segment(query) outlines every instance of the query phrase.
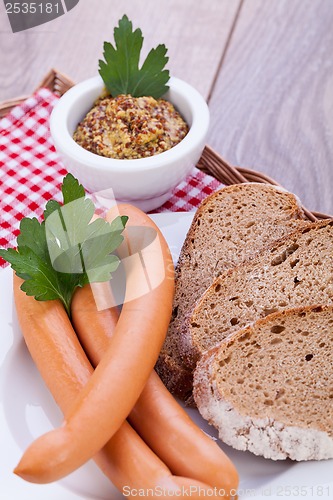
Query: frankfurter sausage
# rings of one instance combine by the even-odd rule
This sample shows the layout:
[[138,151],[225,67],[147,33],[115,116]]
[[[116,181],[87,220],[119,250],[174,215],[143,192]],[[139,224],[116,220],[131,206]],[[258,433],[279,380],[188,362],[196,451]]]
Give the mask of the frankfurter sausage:
[[[206,482],[212,486],[225,491],[225,497],[228,498],[228,492],[236,490],[238,485],[238,474],[233,464],[214,441],[204,434],[172,396],[161,381],[154,370],[150,376],[135,406],[129,416],[129,421],[148,445],[171,470],[174,474],[191,477],[197,480]],[[73,324],[80,341],[94,366],[98,364],[109,344],[118,320],[119,312],[117,307],[112,307],[98,311],[96,305],[96,294],[99,294],[99,301],[103,301],[103,293],[109,304],[112,300],[110,293],[103,283],[92,284],[94,288],[94,294],[89,285],[79,289],[75,292],[72,302],[71,311]],[[117,207],[121,215],[125,214],[129,217],[127,228],[134,226],[140,226],[142,222],[142,215],[135,208],[128,205],[122,205]],[[94,334],[91,335],[90,325],[94,324]],[[121,246],[119,253],[123,252],[124,257],[124,250]]]
[[[238,478],[237,472],[233,464],[214,441],[204,434],[172,396],[161,381],[154,370],[150,376],[137,402],[128,418],[132,425],[143,439],[149,446],[170,469],[174,474],[187,476],[200,481],[204,481],[212,486],[225,491],[225,498],[228,498],[228,492],[237,490]],[[79,339],[93,365],[98,364],[110,341],[117,319],[117,307],[98,311],[93,294],[89,285],[77,290],[73,298],[71,311],[73,324]],[[94,335],[91,336],[90,325],[94,324]]]
[[[160,231],[147,215],[141,213],[146,226],[156,231],[156,238],[145,248],[141,246],[140,237],[131,239],[132,248],[141,253],[138,266],[138,259],[129,259],[126,263],[126,291],[124,305],[111,342],[94,372],[71,406],[66,415],[62,426],[45,434],[32,443],[26,451],[17,467],[16,472],[32,481],[49,482],[62,478],[82,465],[99,451],[115,433],[129,414],[143,389],[155,364],[166,334],[171,314],[174,286],[174,271],[170,251]],[[142,272],[151,277],[161,276],[159,285],[147,289],[147,284],[142,288]]]
[[[29,351],[47,386],[64,414],[69,411],[74,399],[90,378],[93,370],[78,340],[62,304],[58,301],[41,302],[27,296],[20,288],[22,280],[14,275],[13,285],[16,308],[19,322]],[[120,491],[127,487],[129,492],[134,489],[159,488],[164,493],[161,498],[169,498],[168,491],[177,491],[190,488],[193,493],[192,498],[197,498],[196,491],[202,489],[207,490],[210,486],[185,478],[171,476],[171,472],[143,441],[129,424],[125,421],[107,444],[95,455],[94,460],[105,474]],[[30,476],[29,471],[17,470],[15,472],[25,479],[35,482],[45,482],[45,477],[39,477],[35,474]]]
[[[18,318],[28,349],[48,388],[64,414],[68,412],[75,398],[90,378],[93,370],[80,344],[64,309],[60,302],[56,301],[41,302],[27,296],[20,288],[22,280],[14,275],[14,297]],[[120,429],[109,442],[104,449],[95,456],[95,460],[101,467],[103,471],[117,487],[122,485],[118,478],[125,475],[126,481],[122,484],[132,484],[129,475],[140,476],[148,472],[152,474],[157,463],[162,468],[160,460],[152,460],[149,449],[142,441],[128,423],[124,422]],[[124,452],[139,456],[140,460],[136,460],[130,466],[122,459]],[[152,468],[147,467],[148,463],[154,464]],[[168,469],[163,468],[164,475]]]

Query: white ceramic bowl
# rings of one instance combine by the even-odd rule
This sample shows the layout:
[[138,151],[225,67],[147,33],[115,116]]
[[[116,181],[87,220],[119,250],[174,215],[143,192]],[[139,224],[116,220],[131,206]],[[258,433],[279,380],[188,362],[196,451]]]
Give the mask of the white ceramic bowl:
[[205,144],[209,123],[209,112],[207,104],[201,95],[191,86],[183,81],[176,78],[170,78],[168,91],[163,97],[172,102],[189,126],[189,132],[182,141],[169,150],[150,157],[138,159],[111,159],[89,152],[75,142],[72,137],[77,125],[92,107],[95,100],[101,93],[104,87],[102,79],[98,75],[74,86],[60,98],[51,115],[50,128],[55,147],[68,171],[78,178],[85,188],[92,193],[103,192],[102,197],[107,198],[112,191],[116,200],[129,202],[146,211],[155,209],[164,203],[168,198],[173,188],[188,175],[200,157]]

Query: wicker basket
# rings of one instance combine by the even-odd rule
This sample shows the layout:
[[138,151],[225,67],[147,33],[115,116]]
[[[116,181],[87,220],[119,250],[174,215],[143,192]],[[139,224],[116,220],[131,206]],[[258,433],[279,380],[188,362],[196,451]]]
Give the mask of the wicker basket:
[[[35,91],[41,88],[47,88],[53,92],[57,95],[61,96],[70,88],[74,85],[74,82],[68,77],[55,69],[51,69],[36,88]],[[0,103],[0,117],[5,116],[11,109],[20,104],[30,96],[28,95],[24,95],[19,97],[7,100]]]
[[[198,163],[197,168],[214,177],[225,185],[230,185],[238,183],[254,182],[265,183],[280,186],[277,182],[269,177],[257,171],[239,167],[234,167],[227,162],[210,147],[206,146]],[[38,86],[36,90],[43,87],[46,87],[59,96],[63,95],[66,91],[75,84],[69,77],[53,68],[43,79]],[[17,98],[5,101],[0,104],[0,118],[8,113],[12,108],[21,103],[29,96],[22,96]],[[314,221],[321,219],[333,218],[333,216],[318,212],[310,211],[303,207],[305,213],[310,220]]]

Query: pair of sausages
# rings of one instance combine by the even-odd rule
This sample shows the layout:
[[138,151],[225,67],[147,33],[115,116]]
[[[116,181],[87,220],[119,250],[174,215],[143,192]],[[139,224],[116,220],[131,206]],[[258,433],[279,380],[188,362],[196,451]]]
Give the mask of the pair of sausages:
[[[227,493],[237,488],[238,480],[236,469],[219,447],[196,426],[165,388],[153,369],[165,337],[171,313],[174,284],[173,263],[168,247],[160,231],[146,214],[129,205],[122,205],[108,212],[108,220],[113,220],[118,213],[129,216],[127,227],[147,227],[156,230],[156,237],[145,249],[135,235],[120,248],[121,257],[140,255],[140,266],[135,259],[126,258],[126,288],[125,299],[121,314],[114,308],[98,311],[90,286],[77,290],[72,301],[72,319],[77,335],[62,305],[58,301],[38,302],[20,291],[20,278],[14,277],[14,295],[19,322],[29,350],[42,376],[65,416],[62,426],[40,437],[27,449],[15,471],[26,480],[43,483],[57,480],[71,472],[93,457],[104,472],[121,491],[125,486],[132,488],[150,488],[163,487],[165,492],[188,488],[205,490],[213,488],[222,489]],[[157,285],[146,290],[142,275],[142,268],[148,276],[159,277]]]

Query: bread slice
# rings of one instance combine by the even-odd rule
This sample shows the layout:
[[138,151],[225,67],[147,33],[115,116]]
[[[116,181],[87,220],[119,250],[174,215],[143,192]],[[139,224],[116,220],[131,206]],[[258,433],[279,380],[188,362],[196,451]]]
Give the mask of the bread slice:
[[248,450],[257,455],[276,460],[288,458],[295,460],[317,460],[333,458],[333,305],[305,307],[274,313],[235,333],[205,354],[198,363],[194,375],[194,397],[201,415],[218,429],[221,440],[239,450]]
[[308,227],[301,228],[271,248],[262,252],[258,258],[250,262],[242,264],[220,275],[205,293],[193,311],[190,320],[190,330],[185,332],[182,338],[182,348],[194,366],[204,352],[217,344],[233,332],[273,312],[288,308],[316,303],[325,304],[333,304],[333,219],[307,225]]
[[184,400],[191,395],[192,385],[192,366],[187,367],[182,361],[179,351],[179,333],[194,305],[203,293],[223,270],[228,269],[245,260],[253,258],[262,249],[267,247],[274,241],[295,229],[305,217],[298,200],[294,195],[274,186],[256,183],[247,183],[228,186],[207,197],[198,209],[183,245],[176,270],[176,287],[172,318],[167,337],[156,366],[157,371],[170,391]]

